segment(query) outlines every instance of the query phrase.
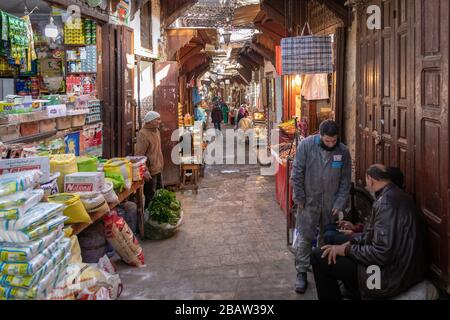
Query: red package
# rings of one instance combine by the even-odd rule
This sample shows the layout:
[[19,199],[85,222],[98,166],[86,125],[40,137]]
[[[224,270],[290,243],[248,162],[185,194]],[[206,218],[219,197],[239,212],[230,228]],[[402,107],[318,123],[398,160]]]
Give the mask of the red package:
[[140,245],[134,234],[122,217],[118,215],[116,210],[114,208],[109,215],[104,216],[105,230],[106,237],[123,261],[132,266],[140,267],[144,266],[144,256]]

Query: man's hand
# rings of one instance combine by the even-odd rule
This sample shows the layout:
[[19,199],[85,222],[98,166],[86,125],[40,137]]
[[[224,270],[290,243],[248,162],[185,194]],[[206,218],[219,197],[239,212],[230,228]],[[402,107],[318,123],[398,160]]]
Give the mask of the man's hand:
[[350,230],[354,231],[355,229],[355,225],[348,221],[341,221],[337,223],[342,229],[346,230]]
[[339,230],[339,232],[340,232],[347,236],[352,236],[354,233],[354,231],[350,230]]
[[321,248],[323,252],[322,258],[324,259],[328,257],[328,264],[336,264],[336,260],[337,256],[341,256],[344,257],[345,255],[345,249],[347,245],[348,244],[344,244],[342,245],[327,245]]
[[335,208],[333,208],[332,211],[333,216],[335,216],[339,215],[339,214],[341,211],[339,209]]

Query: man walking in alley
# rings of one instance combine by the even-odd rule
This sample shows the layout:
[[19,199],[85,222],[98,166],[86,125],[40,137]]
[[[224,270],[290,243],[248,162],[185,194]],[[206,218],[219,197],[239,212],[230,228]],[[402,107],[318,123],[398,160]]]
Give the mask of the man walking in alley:
[[[355,299],[386,299],[396,297],[424,279],[429,266],[425,239],[426,235],[425,223],[422,216],[413,199],[405,192],[392,182],[393,177],[383,165],[373,165],[366,171],[366,185],[370,192],[375,194],[376,200],[373,207],[372,214],[363,234],[342,245],[327,246],[314,250],[311,257],[318,296],[319,300],[339,300],[343,298],[338,285],[338,280],[342,281],[347,292]],[[368,268],[379,269],[378,281],[370,281],[369,277],[376,274]]]
[[160,114],[154,111],[149,111],[144,118],[144,125],[137,135],[136,154],[138,156],[147,156],[147,166],[149,171],[146,174],[145,179],[146,181],[144,186],[145,202],[145,207],[146,209],[153,198],[157,190],[163,187],[162,184],[162,172],[164,165],[164,160],[161,147],[160,126],[161,123]]
[[220,107],[220,103],[216,103],[214,106],[214,107],[211,114],[211,118],[215,129],[221,131],[221,123],[223,120],[223,113],[221,108]]
[[[294,289],[298,293],[304,293],[307,288],[307,272],[310,266],[310,256],[312,249],[312,243],[319,225],[322,235],[324,226],[333,223],[336,215],[345,209],[351,186],[351,159],[350,154],[346,146],[339,142],[337,124],[329,119],[320,125],[320,134],[306,138],[300,143],[293,166],[291,181],[294,191],[293,200],[297,207],[296,228],[299,233],[296,252],[295,265],[297,272],[297,278]],[[323,237],[321,236],[319,241],[323,243]]]

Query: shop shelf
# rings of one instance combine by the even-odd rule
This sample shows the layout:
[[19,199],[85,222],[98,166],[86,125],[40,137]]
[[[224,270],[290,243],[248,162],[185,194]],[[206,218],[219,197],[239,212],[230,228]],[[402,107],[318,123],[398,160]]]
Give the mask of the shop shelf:
[[2,142],[10,144],[21,143],[25,143],[34,141],[44,139],[53,135],[57,133],[57,130],[53,130],[53,131],[46,132],[44,133],[40,133],[35,135],[23,137],[17,139],[6,141],[2,141]]
[[[143,181],[136,181],[138,182],[133,182],[133,183],[130,189],[126,190],[119,194],[118,193],[119,202],[113,205],[109,205],[111,210],[113,209],[118,205],[126,200],[132,195],[136,193],[139,189],[143,187]],[[106,213],[95,213],[91,215],[91,217],[92,222],[90,223],[82,223],[74,224],[72,225],[73,233],[73,234],[77,235],[78,234],[95,222],[102,218],[105,214]]]

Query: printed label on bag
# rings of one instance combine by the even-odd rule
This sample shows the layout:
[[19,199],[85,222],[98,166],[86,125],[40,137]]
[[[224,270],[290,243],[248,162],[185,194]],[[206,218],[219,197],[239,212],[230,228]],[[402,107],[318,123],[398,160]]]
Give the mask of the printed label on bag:
[[65,184],[65,191],[68,192],[92,192],[94,187],[93,184],[89,183],[82,184],[80,183],[69,183]]

